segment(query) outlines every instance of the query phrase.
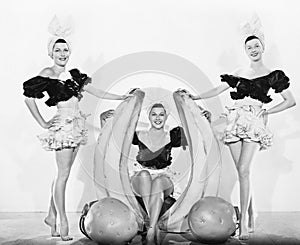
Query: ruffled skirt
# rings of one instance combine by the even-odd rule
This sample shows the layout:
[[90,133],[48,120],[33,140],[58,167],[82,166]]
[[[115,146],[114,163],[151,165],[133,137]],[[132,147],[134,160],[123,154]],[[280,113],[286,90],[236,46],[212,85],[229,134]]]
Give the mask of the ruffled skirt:
[[272,140],[273,136],[269,129],[266,126],[264,119],[261,115],[262,111],[261,107],[257,106],[249,105],[244,105],[240,106],[226,107],[227,111],[225,115],[227,123],[221,139],[225,144],[236,142],[240,140],[243,140],[247,142],[256,142],[260,144],[260,150],[265,149],[272,145]]
[[59,121],[54,125],[49,128],[47,132],[38,136],[43,148],[48,151],[55,150],[59,150],[69,148],[75,148],[79,146],[87,143],[87,137],[86,118],[87,116],[81,113],[78,109],[70,108],[58,108],[57,114],[59,117]]

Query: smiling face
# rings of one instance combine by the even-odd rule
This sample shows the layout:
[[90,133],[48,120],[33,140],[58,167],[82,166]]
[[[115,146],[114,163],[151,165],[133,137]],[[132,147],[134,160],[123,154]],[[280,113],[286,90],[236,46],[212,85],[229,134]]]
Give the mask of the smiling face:
[[164,127],[167,117],[166,111],[162,105],[154,105],[151,110],[149,114],[149,120],[151,124],[152,127],[156,129],[160,129]]
[[246,40],[245,44],[245,48],[247,56],[249,57],[251,61],[257,61],[261,60],[262,56],[263,51],[264,53],[264,48],[261,42],[257,37],[253,37],[252,39]]
[[52,59],[53,59],[55,64],[59,66],[64,67],[67,63],[69,59],[70,53],[69,47],[68,47],[67,43],[63,42],[58,42],[53,46],[53,50]]

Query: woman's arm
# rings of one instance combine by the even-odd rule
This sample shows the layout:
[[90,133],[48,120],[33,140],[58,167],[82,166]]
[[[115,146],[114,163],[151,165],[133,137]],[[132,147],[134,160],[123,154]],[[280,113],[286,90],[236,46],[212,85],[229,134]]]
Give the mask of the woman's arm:
[[292,93],[288,90],[284,90],[284,91],[280,93],[283,99],[284,100],[280,103],[274,106],[267,110],[266,110],[264,114],[272,114],[280,112],[296,105],[296,102]]
[[124,95],[118,95],[110,93],[107,92],[100,89],[96,88],[93,86],[89,84],[82,89],[85,91],[86,91],[91,94],[99,98],[114,100],[123,100],[127,98],[133,96],[128,94]]
[[222,84],[207,91],[198,95],[191,95],[191,98],[194,100],[205,99],[209,98],[214,97],[220,94],[229,88],[229,85],[224,83],[225,84]]
[[46,122],[41,115],[38,109],[37,105],[35,101],[35,99],[31,98],[25,98],[25,103],[29,109],[31,113],[40,126],[47,129],[48,128],[49,128],[56,118],[51,119],[49,122]]

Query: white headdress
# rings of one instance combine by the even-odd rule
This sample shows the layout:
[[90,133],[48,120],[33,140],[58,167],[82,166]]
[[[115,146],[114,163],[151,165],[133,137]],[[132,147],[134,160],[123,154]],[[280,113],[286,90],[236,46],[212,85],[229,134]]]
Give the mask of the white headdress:
[[62,39],[65,40],[68,46],[70,51],[71,51],[71,44],[69,39],[68,38],[70,35],[72,31],[72,30],[71,26],[66,23],[63,25],[60,23],[56,15],[55,15],[48,27],[49,34],[53,35],[49,38],[48,43],[48,54],[51,58],[52,57],[53,49],[53,47],[55,43],[58,39]]
[[257,14],[253,14],[253,15],[250,20],[241,24],[240,29],[241,27],[242,36],[244,41],[250,36],[256,36],[261,42],[264,48],[265,44],[265,39],[264,34],[262,30],[262,25],[260,20]]
[[147,109],[147,115],[149,115],[151,111],[151,109],[152,109],[154,105],[161,104],[165,110],[167,116],[169,115],[170,111],[168,104],[164,101],[157,101],[150,103],[150,104]]

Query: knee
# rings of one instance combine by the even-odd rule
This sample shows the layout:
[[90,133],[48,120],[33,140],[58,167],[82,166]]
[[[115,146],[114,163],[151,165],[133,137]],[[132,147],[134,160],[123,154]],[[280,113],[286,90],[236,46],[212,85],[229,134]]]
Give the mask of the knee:
[[162,189],[166,189],[170,184],[170,181],[168,177],[164,176],[159,176],[155,178],[152,183],[152,186],[159,187]]
[[238,169],[238,174],[240,179],[248,179],[250,175],[250,171],[249,168],[245,168],[241,167],[239,168]]
[[151,178],[151,176],[148,170],[141,170],[138,174],[137,176],[143,178]]
[[57,179],[58,181],[62,181],[66,182],[68,180],[70,173],[70,169],[66,169],[62,170],[59,170],[58,172]]

